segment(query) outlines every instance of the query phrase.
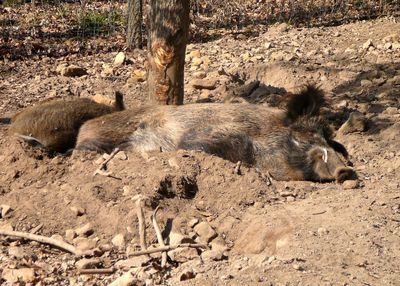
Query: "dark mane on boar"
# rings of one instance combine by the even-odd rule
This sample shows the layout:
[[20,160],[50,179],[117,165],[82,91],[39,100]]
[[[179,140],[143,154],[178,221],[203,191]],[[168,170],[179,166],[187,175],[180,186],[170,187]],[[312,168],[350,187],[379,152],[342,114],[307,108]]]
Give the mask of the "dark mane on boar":
[[291,123],[292,122],[296,121],[299,117],[304,116],[315,116],[319,114],[320,108],[326,104],[325,95],[322,89],[313,84],[308,84],[298,93],[290,96],[288,101],[286,105],[287,117]]

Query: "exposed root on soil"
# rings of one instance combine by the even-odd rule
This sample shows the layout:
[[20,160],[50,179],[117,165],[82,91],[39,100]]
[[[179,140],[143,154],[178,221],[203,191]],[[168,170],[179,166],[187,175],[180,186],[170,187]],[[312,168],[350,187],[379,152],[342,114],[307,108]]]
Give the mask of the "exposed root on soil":
[[206,249],[208,248],[207,245],[203,244],[196,244],[188,243],[185,243],[181,244],[173,245],[169,245],[162,247],[157,247],[145,250],[146,251],[138,251],[130,254],[129,256],[132,257],[144,255],[161,252],[164,252],[172,250],[179,248],[183,248],[187,247],[192,248],[197,248]]
[[91,251],[83,252],[82,251],[77,249],[72,245],[65,242],[48,237],[43,236],[30,233],[14,231],[2,230],[0,230],[0,235],[17,237],[26,239],[53,246],[71,253],[77,256],[90,255],[92,254]]
[[137,201],[136,202],[136,210],[138,219],[139,229],[140,243],[142,251],[146,250],[147,249],[146,236],[146,230],[144,214],[143,207],[143,201],[145,198],[144,196],[140,195],[136,196],[131,200]]
[[93,175],[94,176],[96,176],[98,174],[103,176],[110,177],[111,176],[111,172],[109,172],[105,171],[107,165],[115,156],[120,150],[118,147],[114,149],[107,159],[104,160],[96,170]]
[[112,267],[110,268],[102,268],[84,269],[79,269],[79,274],[113,274],[116,270],[116,269]]
[[[161,247],[165,247],[165,244],[163,240],[162,234],[156,219],[157,211],[159,210],[159,206],[157,206],[152,215],[152,220],[153,226],[155,230],[158,242],[160,246]],[[162,267],[163,269],[166,265],[167,261],[167,252],[162,252],[161,268]]]

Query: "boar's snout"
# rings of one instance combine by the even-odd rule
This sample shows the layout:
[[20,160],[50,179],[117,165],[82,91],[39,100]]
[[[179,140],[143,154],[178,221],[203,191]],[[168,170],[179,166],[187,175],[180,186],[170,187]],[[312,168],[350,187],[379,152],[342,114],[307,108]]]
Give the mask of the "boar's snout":
[[346,167],[340,167],[335,170],[335,179],[338,183],[342,183],[346,180],[356,179],[356,177],[357,177],[355,172],[352,168]]

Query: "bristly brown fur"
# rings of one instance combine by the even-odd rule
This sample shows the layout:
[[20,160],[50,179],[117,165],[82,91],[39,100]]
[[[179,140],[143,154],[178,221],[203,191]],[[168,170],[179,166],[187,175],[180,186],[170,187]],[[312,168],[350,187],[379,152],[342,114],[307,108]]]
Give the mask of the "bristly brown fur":
[[287,118],[292,122],[298,118],[302,116],[314,116],[319,114],[320,107],[321,109],[326,103],[323,90],[317,86],[313,84],[308,84],[298,93],[292,95],[287,103],[286,107],[287,113]]

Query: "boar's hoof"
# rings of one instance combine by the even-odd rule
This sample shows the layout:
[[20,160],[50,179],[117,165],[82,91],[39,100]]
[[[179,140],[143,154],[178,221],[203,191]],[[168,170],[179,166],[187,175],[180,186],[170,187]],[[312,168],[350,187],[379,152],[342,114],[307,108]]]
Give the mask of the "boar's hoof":
[[335,170],[335,178],[338,183],[342,183],[346,180],[356,179],[357,178],[356,173],[352,168],[346,167],[342,167]]

